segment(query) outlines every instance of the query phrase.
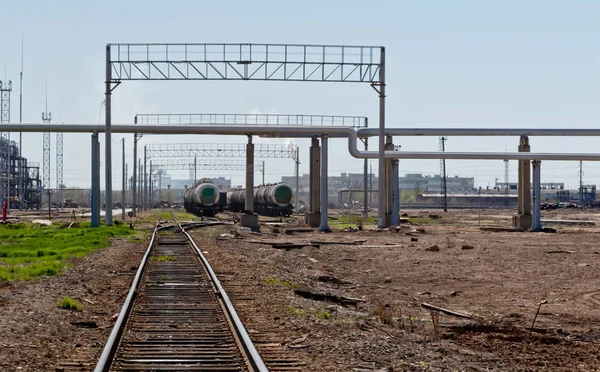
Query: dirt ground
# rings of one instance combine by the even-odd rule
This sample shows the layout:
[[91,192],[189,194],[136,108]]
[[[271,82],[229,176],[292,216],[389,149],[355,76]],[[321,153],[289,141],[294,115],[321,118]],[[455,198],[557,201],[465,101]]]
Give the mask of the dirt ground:
[[[147,239],[127,237],[123,239],[114,239],[111,247],[99,250],[88,256],[71,261],[73,267],[64,271],[62,275],[42,277],[26,282],[8,282],[0,283],[0,371],[32,371],[93,370],[113,326],[111,318],[114,314],[119,312],[147,244]],[[84,307],[81,312],[57,308],[56,302],[64,296],[78,300]],[[78,322],[94,322],[96,327],[89,328],[74,324]]]
[[[221,278],[250,334],[270,335],[268,342],[281,343],[295,358],[306,361],[306,371],[547,371],[600,370],[600,309],[599,267],[600,253],[596,240],[600,229],[600,214],[568,211],[545,213],[550,219],[592,219],[597,225],[547,225],[557,228],[557,233],[495,232],[480,230],[478,210],[443,213],[442,218],[417,224],[407,224],[400,230],[346,232],[285,234],[286,226],[261,226],[262,234],[253,234],[243,229],[221,226],[193,230],[199,245]],[[73,268],[58,276],[41,278],[28,282],[4,283],[0,289],[0,370],[46,371],[50,370],[93,369],[113,325],[110,317],[119,311],[147,242],[123,240],[74,262]],[[482,212],[481,226],[510,226],[510,213]],[[85,305],[82,313],[56,308],[56,300],[64,295],[77,299]],[[289,250],[272,248],[271,242],[307,243],[311,241],[328,241],[337,243]],[[422,307],[422,302],[467,315],[470,319],[429,312]],[[346,302],[300,297],[302,291],[346,297]],[[72,322],[95,321],[98,328],[81,328]],[[545,300],[532,328],[532,324],[540,303]],[[413,211],[408,215],[427,216],[426,212]],[[361,245],[343,245],[339,243],[361,241]],[[438,245],[439,251],[425,249]]]
[[[598,226],[556,226],[557,233],[503,232],[480,231],[478,216],[466,212],[452,213],[430,223],[408,226],[397,232],[381,232],[269,234],[264,226],[262,236],[241,232],[241,237],[231,238],[227,227],[194,233],[226,287],[230,283],[238,291],[241,286],[245,300],[234,302],[248,328],[273,333],[289,344],[290,352],[307,363],[306,370],[317,371],[387,370],[468,371],[509,370],[584,371],[600,370],[600,309]],[[331,244],[289,250],[279,249],[258,242],[308,242],[312,240],[338,242],[365,241],[360,245]],[[361,299],[354,305],[303,298],[296,294],[297,290]],[[510,216],[484,212],[481,224],[509,226]],[[468,315],[469,319],[428,312],[422,306],[422,302]],[[596,214],[585,215],[561,212],[552,218],[599,218]],[[540,302],[544,299],[533,328],[532,323]],[[425,250],[436,244],[440,251]],[[433,318],[440,324],[434,328]]]

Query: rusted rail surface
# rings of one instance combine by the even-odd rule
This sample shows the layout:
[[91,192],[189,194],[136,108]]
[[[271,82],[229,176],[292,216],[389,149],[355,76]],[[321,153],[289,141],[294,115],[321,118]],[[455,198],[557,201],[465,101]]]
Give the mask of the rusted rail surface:
[[211,280],[210,267],[189,236],[181,230],[179,223],[156,230],[143,262],[133,284],[130,301],[125,304],[117,322],[95,371],[145,371],[149,370],[160,371],[192,370],[213,371],[268,371],[239,320],[223,300],[223,293],[218,281]]

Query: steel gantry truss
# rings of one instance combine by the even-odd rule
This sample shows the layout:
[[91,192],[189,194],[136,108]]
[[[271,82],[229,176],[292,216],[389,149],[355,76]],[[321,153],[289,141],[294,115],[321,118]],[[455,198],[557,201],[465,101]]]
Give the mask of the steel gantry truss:
[[[51,186],[50,181],[50,166],[51,153],[50,155],[51,147],[51,139],[50,132],[43,132],[43,187],[47,190],[49,190]],[[42,113],[42,119],[43,123],[49,124],[52,119],[52,115],[48,111],[46,105],[46,111]]]
[[[204,159],[199,161],[195,158],[193,159],[163,160],[153,162],[153,168],[168,170],[188,170],[192,171],[199,170],[206,170],[210,171],[219,170],[246,170],[246,161],[224,160],[208,160]],[[264,165],[261,163],[254,165],[254,169],[260,172],[264,172]]]
[[110,44],[110,65],[115,80],[258,80],[356,82],[375,82],[379,80],[380,58],[380,47],[371,46],[269,44],[214,44],[210,43],[198,44],[187,44]]
[[62,195],[62,189],[64,188],[63,177],[63,133],[57,133],[56,138],[56,187],[59,193],[59,203],[62,209],[63,202]]
[[[179,144],[151,144],[147,145],[146,155],[147,159],[162,158],[171,158],[176,157],[183,158],[206,157],[242,157],[246,156],[246,144],[233,144],[229,143],[217,144],[213,143],[209,144],[195,143],[181,143]],[[266,158],[290,158],[296,160],[297,153],[296,146],[283,145],[277,144],[256,144],[254,151],[255,157]]]
[[[385,48],[380,46],[311,45],[306,44],[254,44],[246,43],[224,44],[188,44],[182,43],[152,44],[116,43],[106,45],[105,114],[105,180],[106,184],[105,191],[107,208],[112,208],[111,100],[112,92],[122,81],[131,80],[248,80],[281,81],[346,82],[369,83],[378,93],[380,100],[379,113],[380,134],[379,145],[379,169],[380,191],[385,187],[384,140],[385,118]],[[385,222],[384,197],[380,192],[379,203],[379,225],[383,226]],[[112,225],[112,214],[106,213],[106,225]],[[323,218],[321,230],[329,230],[327,220]],[[99,189],[99,185],[92,186]]]
[[358,129],[368,127],[368,121],[366,117],[358,116],[311,115],[297,114],[230,114],[208,113],[201,113],[199,114],[140,114],[136,115],[137,123],[142,124],[177,125],[214,124],[249,125],[297,125],[320,126],[335,126],[350,127]]

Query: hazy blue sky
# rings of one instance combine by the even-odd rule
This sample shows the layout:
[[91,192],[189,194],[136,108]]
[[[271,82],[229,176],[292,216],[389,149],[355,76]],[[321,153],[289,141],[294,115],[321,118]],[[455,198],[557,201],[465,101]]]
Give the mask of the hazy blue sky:
[[[596,1],[372,1],[315,1],[293,2],[271,1],[182,1],[171,3],[152,1],[39,1],[6,2],[1,6],[0,41],[0,61],[6,61],[6,78],[13,81],[12,120],[18,121],[18,87],[22,30],[25,34],[24,122],[38,122],[44,107],[44,81],[48,80],[49,108],[56,122],[98,123],[104,90],[104,52],[106,43],[129,42],[195,42],[288,43],[382,45],[387,48],[387,122],[389,127],[597,127],[600,117],[600,2]],[[376,93],[366,84],[195,81],[191,82],[124,82],[113,94],[113,123],[131,123],[134,114],[145,112],[282,113],[368,115],[371,125],[377,125],[378,102]],[[69,186],[89,187],[89,135],[65,135],[65,183]],[[495,177],[503,178],[504,167],[501,161],[447,161],[449,175],[475,176],[478,185],[492,185]],[[519,138],[449,138],[446,151],[515,151]],[[580,138],[532,138],[532,151],[596,152],[600,139]],[[569,187],[578,185],[578,164],[565,162],[543,162],[542,181],[566,182]],[[330,147],[330,174],[362,171],[362,162],[347,155],[344,140],[334,140]],[[146,137],[142,143],[181,142],[243,142],[245,138],[207,137]],[[23,153],[32,161],[42,161],[42,134],[25,134]],[[438,150],[438,138],[397,138],[403,150]],[[292,160],[267,160],[267,181],[293,174]],[[439,173],[439,161],[401,161],[400,172]],[[114,189],[120,188],[120,136],[114,135]],[[600,164],[584,163],[585,182],[600,183]],[[302,148],[301,172],[308,171],[308,141],[295,140]],[[202,176],[231,175],[235,183],[243,183],[243,172],[212,172]],[[127,161],[131,164],[132,148],[130,135],[127,139]],[[510,162],[511,181],[516,179],[516,162]],[[52,138],[52,169],[55,169],[54,134]],[[174,172],[173,177],[185,177],[187,172]]]

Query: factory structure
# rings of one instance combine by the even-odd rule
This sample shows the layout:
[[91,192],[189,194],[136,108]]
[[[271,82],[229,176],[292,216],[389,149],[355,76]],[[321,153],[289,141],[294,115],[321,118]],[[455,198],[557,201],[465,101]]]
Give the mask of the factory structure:
[[[516,208],[518,197],[517,183],[500,182],[496,180],[494,186],[482,188],[476,187],[474,177],[462,177],[458,175],[446,177],[446,193],[444,194],[444,181],[442,175],[426,175],[419,173],[410,173],[399,177],[400,201],[400,207],[409,208],[439,207],[443,205],[445,198],[449,208],[475,208],[479,207],[494,208]],[[329,198],[332,202],[332,207],[346,207],[352,204],[362,204],[364,200],[364,173],[342,173],[338,176],[328,176]],[[579,189],[569,190],[565,189],[564,183],[551,182],[553,183],[541,183],[541,192],[542,202],[549,203],[570,203],[586,206],[594,205],[596,198],[596,185],[582,185]],[[298,177],[298,191],[297,196],[301,204],[307,201],[310,189],[310,178],[308,174],[304,174]],[[370,205],[377,205],[378,177],[370,172],[367,176],[368,201]],[[297,179],[293,176],[282,176],[281,181],[295,186]]]
[[[40,178],[40,167],[39,163],[32,163],[22,156],[19,146],[16,142],[11,140],[9,133],[0,133],[0,195],[2,203],[6,202],[9,209],[39,209],[41,205],[42,186]],[[12,89],[12,81],[5,82],[0,81],[0,123],[9,123],[11,120],[10,115],[11,105],[10,101]]]

